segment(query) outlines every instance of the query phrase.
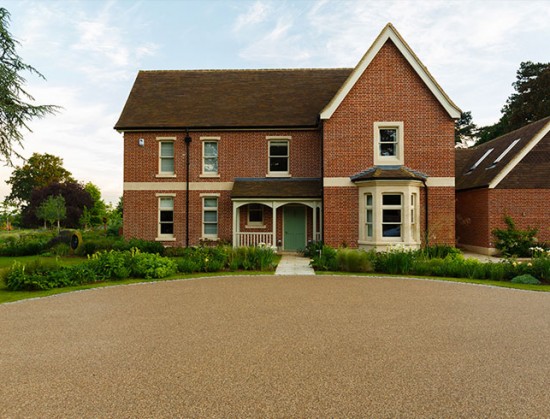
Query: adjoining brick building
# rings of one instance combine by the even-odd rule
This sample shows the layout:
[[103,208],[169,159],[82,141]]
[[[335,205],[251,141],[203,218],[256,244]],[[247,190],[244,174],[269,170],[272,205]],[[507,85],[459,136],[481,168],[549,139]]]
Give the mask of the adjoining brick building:
[[383,248],[394,245],[417,248],[424,242],[455,244],[454,172],[455,168],[454,122],[461,112],[444,92],[392,25],[388,24],[354,69],[339,69],[140,71],[115,129],[124,133],[124,236],[162,241],[167,245],[195,245],[205,240],[223,240],[236,246],[264,244],[286,250],[303,249],[308,241],[322,240],[332,246],[347,245],[352,247]]
[[509,215],[519,229],[538,228],[538,241],[550,243],[550,116],[473,148],[457,150],[456,167],[456,232],[458,245],[472,251],[487,254],[496,254],[492,232],[495,228],[506,228],[504,218]]

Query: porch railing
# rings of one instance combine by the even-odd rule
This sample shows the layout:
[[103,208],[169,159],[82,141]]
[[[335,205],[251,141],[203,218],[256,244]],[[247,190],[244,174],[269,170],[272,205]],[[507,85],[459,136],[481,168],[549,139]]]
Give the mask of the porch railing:
[[273,234],[270,232],[251,233],[249,232],[242,232],[237,234],[237,244],[236,242],[237,247],[265,245],[270,247],[273,246]]

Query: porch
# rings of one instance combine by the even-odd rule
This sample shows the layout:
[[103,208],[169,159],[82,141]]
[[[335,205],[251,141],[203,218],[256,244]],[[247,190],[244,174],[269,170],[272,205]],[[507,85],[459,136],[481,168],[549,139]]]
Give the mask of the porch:
[[232,243],[234,247],[247,246],[267,246],[278,250],[293,251],[304,249],[309,241],[317,241],[322,239],[322,218],[321,181],[317,179],[236,179],[232,193],[232,217],[233,223],[232,228],[233,234]]

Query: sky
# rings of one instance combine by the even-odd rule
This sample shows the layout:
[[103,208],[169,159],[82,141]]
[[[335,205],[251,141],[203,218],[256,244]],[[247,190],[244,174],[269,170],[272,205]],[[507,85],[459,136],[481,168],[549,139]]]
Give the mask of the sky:
[[[354,67],[387,23],[392,23],[449,96],[464,111],[471,111],[475,123],[482,126],[496,122],[508,96],[512,93],[516,72],[522,61],[550,62],[550,1],[419,0],[415,1],[327,0],[311,1],[223,0],[108,0],[3,0],[1,5],[11,13],[10,33],[20,43],[17,51],[25,63],[30,64],[43,74],[46,81],[26,73],[26,89],[35,99],[34,104],[53,104],[63,107],[59,114],[31,122],[32,132],[24,132],[24,149],[17,149],[26,159],[33,153],[47,153],[62,157],[65,166],[79,182],[91,182],[99,187],[106,202],[116,203],[122,194],[123,137],[113,129],[139,70],[193,69],[310,68]],[[13,169],[0,164],[0,200],[11,191],[6,183]]]

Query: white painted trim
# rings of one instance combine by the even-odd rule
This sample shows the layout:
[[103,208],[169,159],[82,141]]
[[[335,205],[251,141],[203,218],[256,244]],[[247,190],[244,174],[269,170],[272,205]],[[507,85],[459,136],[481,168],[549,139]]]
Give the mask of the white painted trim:
[[215,193],[209,192],[207,193],[202,193],[198,196],[203,197],[220,197],[220,193]]
[[346,81],[329,103],[322,111],[320,115],[320,119],[330,119],[330,118],[373,60],[385,43],[389,39],[393,42],[404,57],[434,95],[447,112],[451,118],[458,119],[461,114],[460,109],[454,104],[408,45],[400,35],[392,24],[388,23],[359,62]]
[[[219,177],[219,143],[220,137],[200,137],[201,145],[201,173],[198,177]],[[218,170],[215,172],[205,172],[205,159],[207,158],[205,155],[205,143],[216,143],[216,148],[217,154],[216,158],[218,166]]]
[[[357,185],[351,181],[349,177],[324,177],[323,180],[323,187],[357,187]],[[429,177],[426,182],[428,187],[455,187],[455,177]],[[395,184],[398,180],[393,180],[389,179],[387,181]],[[376,182],[387,182],[384,180],[377,180]],[[374,180],[368,182],[370,183],[376,181]]]
[[158,197],[176,197],[176,193],[156,193],[155,196]]
[[495,188],[519,163],[540,141],[550,130],[550,120],[538,133],[534,135],[531,139],[504,167],[493,179],[487,188],[491,189]]
[[426,185],[429,187],[455,187],[455,177],[429,177],[426,181]]
[[[383,122],[373,122],[373,137],[374,141],[373,148],[374,165],[404,165],[404,121],[385,121]],[[396,156],[383,156],[379,154],[380,148],[380,129],[394,129],[397,131]]]
[[[186,191],[186,182],[124,182],[123,187],[123,191]],[[190,182],[190,191],[230,191],[233,187],[233,182]]]
[[222,138],[218,136],[201,136],[200,139],[200,141],[218,141]]
[[323,187],[356,187],[356,185],[351,181],[349,177],[326,177],[324,178],[323,179]]

